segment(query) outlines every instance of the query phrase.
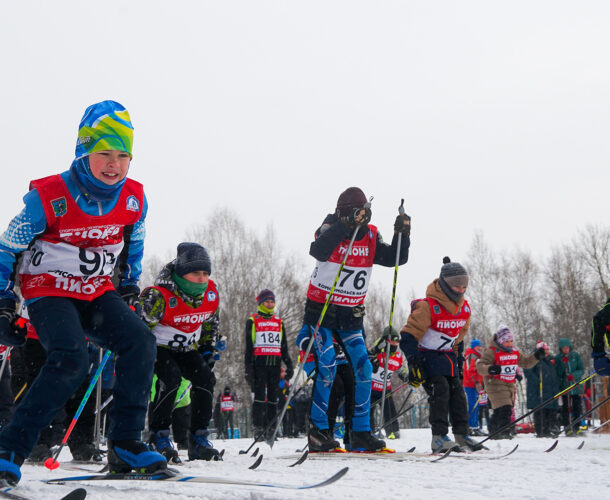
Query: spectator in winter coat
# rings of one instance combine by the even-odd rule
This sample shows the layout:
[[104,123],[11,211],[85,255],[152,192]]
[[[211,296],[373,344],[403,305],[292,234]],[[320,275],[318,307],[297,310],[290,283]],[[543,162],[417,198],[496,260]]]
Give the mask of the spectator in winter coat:
[[[559,378],[557,374],[556,361],[553,357],[549,356],[549,346],[544,342],[537,342],[537,353],[542,348],[545,354],[536,365],[529,369],[524,370],[527,381],[526,389],[527,397],[527,408],[532,409],[559,393]],[[537,437],[555,437],[559,432],[557,425],[557,411],[559,407],[557,400],[553,400],[548,405],[534,413],[534,425]]]
[[483,377],[476,371],[476,363],[480,358],[482,354],[483,348],[480,340],[473,338],[470,344],[470,348],[466,350],[464,357],[463,382],[463,386],[467,397],[469,417],[469,431],[470,435],[481,436],[485,434],[479,429],[479,407],[483,389]]
[[[567,338],[560,338],[558,344],[559,352],[554,358],[555,363],[560,383],[559,391],[563,390],[577,382],[584,376],[584,366],[581,356],[574,350],[571,341]],[[574,430],[578,430],[580,426],[577,422],[582,414],[582,400],[581,396],[583,391],[583,385],[576,385],[569,393],[562,395],[562,405],[561,410],[562,424],[567,435],[572,435]]]
[[[463,447],[474,450],[482,449],[468,434],[468,418],[466,397],[462,386],[463,340],[469,328],[471,310],[464,296],[468,283],[468,274],[463,266],[445,257],[439,278],[434,280],[426,289],[426,298],[413,301],[412,308],[406,325],[402,328],[400,346],[408,361],[410,383],[416,387],[423,383],[424,388],[429,396],[430,411],[429,416],[432,433],[431,447],[433,452],[442,452]],[[455,442],[448,437],[449,416],[451,421]]]
[[539,349],[531,356],[521,356],[520,352],[514,347],[514,334],[507,326],[501,325],[495,334],[490,344],[482,355],[480,360],[476,362],[476,367],[479,374],[483,375],[485,389],[488,395],[493,413],[488,425],[488,429],[491,439],[508,439],[512,438],[509,427],[515,399],[515,382],[517,374],[517,367],[529,368],[535,365],[538,359],[544,357],[544,349]]

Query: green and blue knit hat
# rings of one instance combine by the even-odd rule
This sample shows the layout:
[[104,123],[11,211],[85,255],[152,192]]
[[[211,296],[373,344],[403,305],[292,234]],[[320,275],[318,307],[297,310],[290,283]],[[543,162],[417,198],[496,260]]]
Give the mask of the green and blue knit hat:
[[125,152],[132,156],[133,134],[133,128],[128,111],[118,102],[107,100],[92,105],[87,108],[82,118],[79,126],[77,143],[75,152],[76,160],[95,152],[107,150],[116,150]]

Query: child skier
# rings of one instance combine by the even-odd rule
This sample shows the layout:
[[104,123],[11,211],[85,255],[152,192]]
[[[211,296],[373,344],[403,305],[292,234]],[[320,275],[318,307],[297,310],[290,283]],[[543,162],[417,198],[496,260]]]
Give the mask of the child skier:
[[[370,402],[372,366],[369,360],[363,336],[364,302],[374,263],[390,268],[396,264],[396,254],[399,249],[399,264],[404,264],[408,259],[410,219],[407,215],[399,215],[395,221],[392,245],[385,244],[375,226],[369,224],[371,213],[365,194],[358,187],[350,187],[339,196],[334,214],[327,215],[322,225],[315,233],[315,238],[310,247],[310,253],[317,261],[310,280],[304,314],[304,327],[300,333],[299,350],[305,350],[318,321],[353,234],[358,228],[354,242],[322,322],[313,343],[317,364],[317,372],[311,409],[311,424],[308,439],[310,451],[327,451],[339,447],[329,426],[327,413],[329,398],[336,372],[333,333],[338,336],[352,367],[355,379],[354,411],[350,444],[353,450],[377,451],[385,447],[385,443],[372,434],[370,426]],[[404,236],[398,249],[398,232]]]
[[174,464],[182,462],[170,439],[170,427],[175,398],[183,376],[192,383],[191,397],[192,409],[188,451],[189,459],[218,460],[220,455],[208,440],[208,425],[212,415],[215,380],[209,361],[213,361],[212,353],[217,340],[219,298],[215,283],[209,278],[211,273],[211,261],[206,248],[196,243],[185,242],[178,245],[176,259],[165,266],[157,278],[154,286],[144,289],[140,299],[143,317],[157,339],[157,356],[155,366],[155,374],[166,386],[151,413],[150,428],[154,435],[156,449]]
[[[514,334],[507,326],[500,325],[491,342],[476,364],[477,371],[484,377],[484,384],[493,413],[488,423],[488,431],[491,439],[511,439],[510,427],[511,417],[515,399],[515,383],[518,366],[525,369],[530,368],[536,364],[538,360],[545,356],[544,349],[540,348],[530,355],[523,357],[514,346]],[[506,429],[494,436],[490,436],[502,428]]]
[[[127,109],[115,101],[103,101],[87,108],[79,126],[75,160],[68,171],[33,181],[24,199],[25,207],[12,221],[0,239],[0,343],[24,343],[14,331],[15,305],[12,275],[17,258],[22,257],[19,269],[20,288],[27,305],[31,322],[47,352],[47,359],[38,376],[0,436],[0,477],[15,485],[21,478],[20,467],[36,443],[40,430],[48,425],[85,377],[89,363],[86,336],[100,346],[112,350],[117,356],[113,406],[110,415],[108,463],[110,471],[139,471],[150,472],[167,467],[165,458],[141,441],[152,378],[156,346],[154,338],[147,327],[128,306],[137,302],[147,204],[142,185],[126,177],[132,156],[133,129]],[[117,263],[119,287],[116,291],[111,279]]]
[[[463,340],[469,328],[471,311],[464,295],[468,285],[468,274],[463,266],[445,257],[439,278],[434,280],[426,289],[426,298],[414,301],[407,323],[402,329],[400,346],[407,359],[409,367],[409,379],[412,385],[416,387],[423,383],[424,388],[429,396],[430,412],[429,417],[432,433],[431,449],[435,453],[464,447],[474,451],[482,448],[468,434],[468,418],[466,397],[462,385],[463,349]],[[450,416],[455,442],[447,436]]]

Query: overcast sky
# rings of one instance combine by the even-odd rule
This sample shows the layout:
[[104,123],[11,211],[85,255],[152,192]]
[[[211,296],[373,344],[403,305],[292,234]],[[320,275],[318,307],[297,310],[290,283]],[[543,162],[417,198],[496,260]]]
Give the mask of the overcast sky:
[[[572,237],[587,224],[608,224],[610,135],[610,1],[352,1],[109,1],[102,2],[2,0],[0,12],[2,194],[0,202],[3,229],[20,209],[29,180],[66,170],[73,159],[77,127],[85,108],[94,102],[113,98],[128,108],[135,128],[134,156],[129,175],[144,184],[149,202],[147,256],[172,254],[190,226],[205,221],[215,208],[229,206],[254,230],[273,225],[285,251],[300,255],[308,269],[314,265],[307,252],[314,230],[335,206],[339,192],[355,184],[374,197],[372,221],[389,240],[401,197],[413,221],[411,258],[399,273],[399,294],[413,289],[422,296],[429,281],[438,275],[443,255],[463,261],[476,230],[482,231],[494,250],[529,249],[537,256],[545,256],[553,245]],[[391,286],[392,275],[390,271],[373,274],[373,282]]]

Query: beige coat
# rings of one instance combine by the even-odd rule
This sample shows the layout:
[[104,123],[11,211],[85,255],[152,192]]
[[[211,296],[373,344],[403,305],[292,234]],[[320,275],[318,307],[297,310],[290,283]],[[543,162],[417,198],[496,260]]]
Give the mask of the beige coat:
[[[400,332],[405,332],[411,334],[418,342],[422,339],[432,322],[430,309],[427,302],[421,301],[416,303],[408,318],[407,323]],[[427,288],[426,293],[426,297],[432,298],[439,302],[443,308],[453,314],[457,314],[458,310],[465,304],[463,296],[458,303],[453,302],[441,289],[438,279],[435,279]],[[470,317],[460,332],[452,349],[457,353],[458,347],[468,332],[470,323]]]
[[[488,395],[492,410],[507,405],[514,406],[515,384],[502,381],[489,375],[488,369],[494,362],[495,357],[494,352],[491,348],[502,349],[494,338],[491,343],[486,349],[479,360],[476,363],[477,372],[483,376],[484,383],[484,387]],[[538,361],[533,354],[525,356],[520,352],[518,366],[525,369],[533,367]]]

